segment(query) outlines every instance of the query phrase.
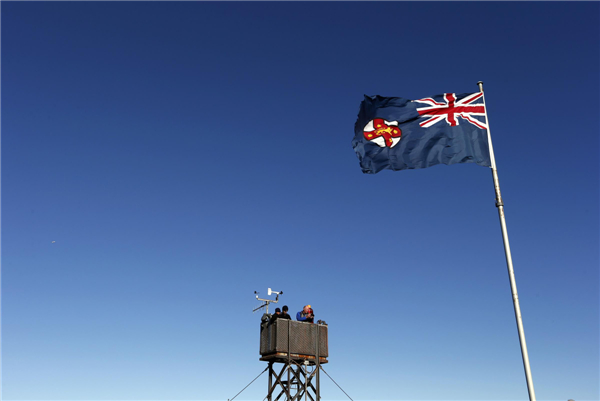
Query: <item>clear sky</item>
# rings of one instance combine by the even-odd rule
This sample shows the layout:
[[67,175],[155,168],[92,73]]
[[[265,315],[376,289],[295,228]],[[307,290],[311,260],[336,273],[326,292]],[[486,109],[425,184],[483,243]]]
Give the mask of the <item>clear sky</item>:
[[[535,387],[539,400],[599,400],[599,122],[600,2],[532,2],[237,3],[233,2],[1,2],[2,217],[2,394],[5,400],[225,400],[234,396],[266,366],[258,360],[259,321],[253,291],[283,290],[282,300],[294,313],[308,302],[329,325],[330,356],[326,371],[356,400],[526,400],[527,394],[490,170],[470,163],[364,176],[350,144],[359,104],[365,94],[417,99],[446,92],[477,92],[477,80],[484,84]],[[267,386],[265,375],[239,396],[245,400],[263,400]],[[324,376],[322,399],[343,400],[344,394]]]

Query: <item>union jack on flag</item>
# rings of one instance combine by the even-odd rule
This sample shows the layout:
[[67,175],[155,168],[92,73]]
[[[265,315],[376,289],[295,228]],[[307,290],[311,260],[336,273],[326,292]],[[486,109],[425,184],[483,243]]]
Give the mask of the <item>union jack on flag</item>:
[[486,123],[473,117],[476,116],[485,116],[485,105],[482,103],[474,103],[484,96],[482,92],[472,94],[458,101],[455,93],[445,93],[443,98],[444,102],[435,101],[433,98],[425,98],[413,101],[431,105],[428,107],[422,107],[416,109],[420,116],[428,118],[418,124],[422,127],[427,128],[443,120],[444,120],[452,127],[459,125],[459,117],[481,129],[486,129],[488,128]]

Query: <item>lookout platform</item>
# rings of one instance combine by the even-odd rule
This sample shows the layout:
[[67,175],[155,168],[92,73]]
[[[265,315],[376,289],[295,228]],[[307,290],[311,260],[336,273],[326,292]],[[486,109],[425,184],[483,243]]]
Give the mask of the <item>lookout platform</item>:
[[260,340],[260,361],[286,363],[290,362],[301,363],[311,365],[324,364],[328,363],[328,326],[326,325],[301,322],[284,319],[277,319],[273,324],[269,325],[264,322],[261,325]]

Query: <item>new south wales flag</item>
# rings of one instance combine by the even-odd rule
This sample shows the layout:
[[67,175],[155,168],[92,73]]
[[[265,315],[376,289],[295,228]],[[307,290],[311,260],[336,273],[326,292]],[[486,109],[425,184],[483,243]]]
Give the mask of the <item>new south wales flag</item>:
[[398,170],[424,168],[438,164],[475,163],[487,167],[491,167],[484,107],[482,92],[468,94],[447,93],[417,100],[412,100],[396,97],[366,96],[361,104],[355,128],[355,134],[352,145],[359,159],[363,172],[373,174],[385,169]]

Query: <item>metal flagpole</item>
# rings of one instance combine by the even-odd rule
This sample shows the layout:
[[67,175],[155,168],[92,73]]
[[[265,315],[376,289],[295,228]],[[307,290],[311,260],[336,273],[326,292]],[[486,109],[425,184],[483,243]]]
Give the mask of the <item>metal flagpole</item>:
[[[507,266],[512,294],[514,308],[518,331],[524,368],[525,372],[530,401],[536,401],[529,360],[526,343],[518,297],[516,283],[507,231],[504,210],[504,205],[502,200],[491,138],[489,122],[487,115],[487,106],[485,109],[485,117],[487,125],[489,151],[496,198],[496,206],[498,210],[504,244]],[[483,89],[483,82],[479,81],[478,85],[483,97],[484,106],[485,104],[485,97]]]

